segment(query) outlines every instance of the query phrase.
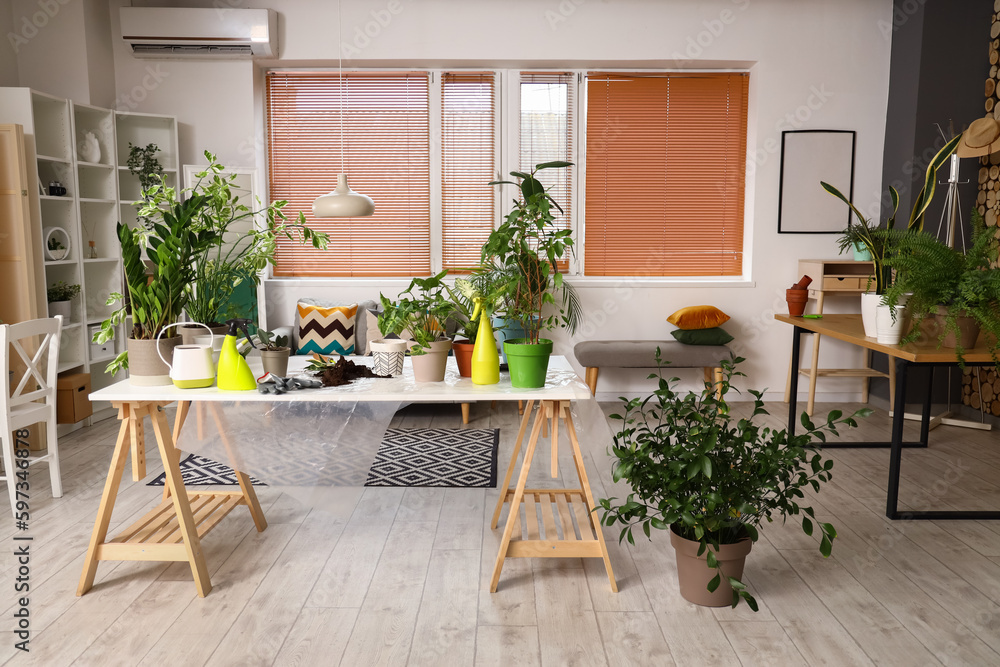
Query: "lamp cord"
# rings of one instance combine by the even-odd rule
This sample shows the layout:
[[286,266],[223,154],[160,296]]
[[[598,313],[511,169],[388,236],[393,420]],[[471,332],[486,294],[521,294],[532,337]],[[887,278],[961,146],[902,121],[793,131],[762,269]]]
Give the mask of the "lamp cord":
[[340,97],[340,112],[339,116],[340,134],[341,173],[345,173],[344,126],[344,114],[345,110],[344,99],[344,93],[342,37],[342,0],[338,0],[338,66]]

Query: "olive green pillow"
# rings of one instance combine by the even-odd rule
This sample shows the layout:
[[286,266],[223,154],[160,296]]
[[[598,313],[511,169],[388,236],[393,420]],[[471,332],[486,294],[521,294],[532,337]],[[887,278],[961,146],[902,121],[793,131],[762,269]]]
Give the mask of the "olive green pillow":
[[690,345],[723,345],[733,340],[733,337],[720,327],[715,327],[711,328],[687,330],[681,329],[676,329],[671,332],[674,338],[682,343]]

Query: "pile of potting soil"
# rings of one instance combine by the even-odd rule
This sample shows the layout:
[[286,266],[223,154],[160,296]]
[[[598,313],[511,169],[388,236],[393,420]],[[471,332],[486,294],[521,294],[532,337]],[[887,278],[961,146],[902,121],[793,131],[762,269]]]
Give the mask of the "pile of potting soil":
[[355,364],[353,361],[347,360],[343,355],[336,363],[317,372],[316,377],[320,378],[324,387],[337,387],[349,384],[354,380],[365,378],[388,378],[392,376],[375,374],[368,366]]

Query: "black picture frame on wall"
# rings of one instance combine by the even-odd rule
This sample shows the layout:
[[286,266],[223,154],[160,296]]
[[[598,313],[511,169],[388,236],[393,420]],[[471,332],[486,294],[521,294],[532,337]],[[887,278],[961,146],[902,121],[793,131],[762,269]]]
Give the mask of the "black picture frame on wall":
[[851,224],[851,209],[821,188],[820,181],[828,182],[847,194],[853,202],[853,192],[856,132],[852,130],[789,130],[782,132],[779,192],[778,232],[796,234],[826,234],[839,233]]

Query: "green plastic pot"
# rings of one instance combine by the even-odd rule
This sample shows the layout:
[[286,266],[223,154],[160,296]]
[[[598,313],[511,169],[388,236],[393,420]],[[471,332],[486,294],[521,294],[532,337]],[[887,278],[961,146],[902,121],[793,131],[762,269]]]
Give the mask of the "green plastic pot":
[[516,388],[539,388],[545,385],[548,364],[553,348],[552,340],[540,339],[538,344],[529,343],[527,338],[505,340],[503,346],[507,357],[512,386]]

